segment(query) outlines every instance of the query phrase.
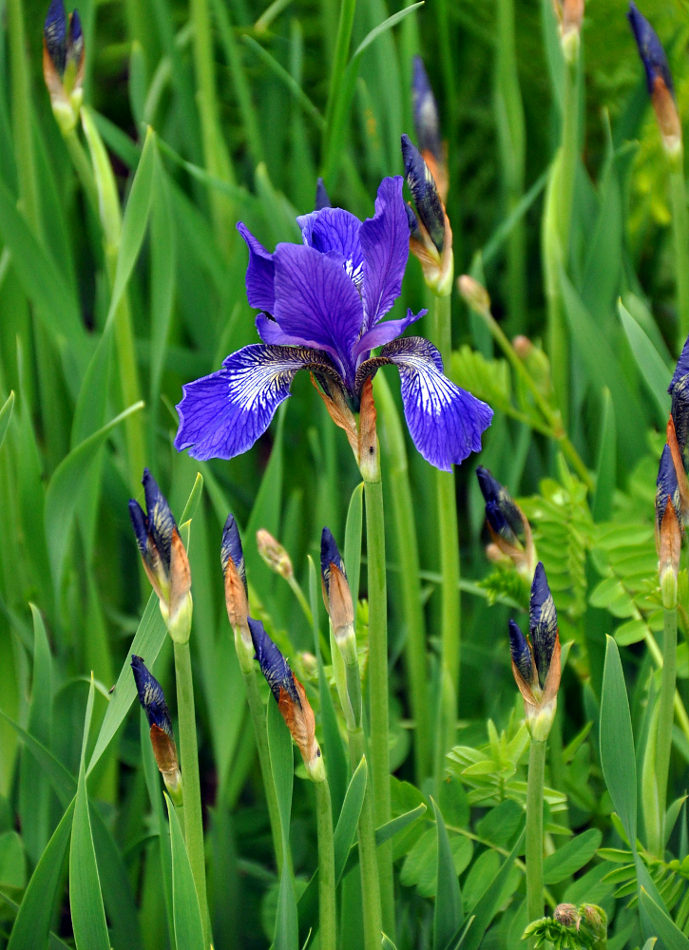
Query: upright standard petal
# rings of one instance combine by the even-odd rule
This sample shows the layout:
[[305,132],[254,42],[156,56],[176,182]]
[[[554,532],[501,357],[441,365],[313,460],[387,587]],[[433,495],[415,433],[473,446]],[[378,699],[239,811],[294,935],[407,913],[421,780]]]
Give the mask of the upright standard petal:
[[473,451],[480,451],[482,433],[490,424],[493,412],[489,406],[455,385],[442,374],[443,364],[438,350],[424,338],[410,337],[389,344],[381,350],[381,361],[395,363],[399,369],[401,381],[401,392],[407,424],[416,448],[425,459],[440,470],[450,470],[452,464],[459,464]]
[[275,306],[274,275],[273,255],[265,249],[261,243],[251,234],[244,224],[241,222],[237,224],[237,229],[246,242],[249,249],[249,261],[245,277],[248,303],[254,308],[264,310],[272,314]]
[[246,347],[226,358],[221,370],[185,385],[183,400],[176,406],[180,419],[180,426],[175,441],[177,451],[189,449],[192,457],[203,460],[214,458],[229,459],[249,449],[266,430],[277,408],[290,394],[290,387],[296,372],[304,368],[329,373],[334,372],[324,354],[304,348],[255,344]]
[[409,223],[402,193],[402,176],[384,178],[379,186],[375,206],[375,215],[361,224],[360,239],[364,257],[364,271],[363,294],[364,314],[362,333],[370,330],[391,308],[401,292],[401,285],[409,254]]
[[361,221],[351,213],[343,209],[327,207],[297,218],[305,244],[341,263],[347,274],[358,287],[361,283],[363,272],[363,257],[359,234],[361,227]]
[[323,349],[337,359],[343,377],[350,388],[353,384],[354,369],[351,358],[352,350],[360,334],[362,315],[361,299],[354,284],[339,263],[309,246],[279,244],[275,252],[275,287],[276,299],[274,316],[282,331],[301,340],[302,345]]

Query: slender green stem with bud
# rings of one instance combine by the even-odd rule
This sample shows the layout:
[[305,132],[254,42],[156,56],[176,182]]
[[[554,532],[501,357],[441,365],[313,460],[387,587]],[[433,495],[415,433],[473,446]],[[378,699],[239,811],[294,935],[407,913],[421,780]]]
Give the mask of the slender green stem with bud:
[[[388,664],[387,637],[387,591],[383,495],[379,463],[363,473],[364,481],[367,537],[369,624],[369,680],[370,742],[375,822],[379,826],[389,822],[391,815],[389,760]],[[391,842],[386,842],[378,848],[378,863],[384,930],[394,940],[394,892]]]
[[203,828],[194,696],[189,642],[174,641],[174,652],[180,744],[180,764],[182,772],[184,823],[186,845],[199,903],[204,934],[204,946],[210,946],[210,922],[207,901]]
[[[460,579],[459,538],[454,472],[436,471],[436,499],[442,579],[441,590],[441,681],[438,699],[438,723],[434,761],[436,785],[442,780],[444,756],[454,744],[456,729],[458,694],[460,671],[461,622],[459,585]],[[434,297],[433,306],[434,330],[433,338],[446,366],[451,358],[451,301],[449,295]]]
[[335,887],[335,868],[333,827],[330,789],[326,779],[316,783],[318,851],[319,915],[319,947],[323,950],[335,950],[337,945],[336,934],[337,917]]
[[665,839],[665,815],[667,807],[667,791],[672,741],[672,731],[674,720],[674,708],[676,676],[677,624],[677,606],[664,608],[664,627],[663,660],[655,746],[655,763],[654,772],[657,789],[656,815],[658,820],[655,826],[656,830],[651,841],[650,829],[646,829],[649,834],[648,847],[653,854],[662,858]]
[[526,866],[526,889],[527,917],[530,922],[543,916],[543,813],[546,742],[531,738],[527,783],[525,860]]

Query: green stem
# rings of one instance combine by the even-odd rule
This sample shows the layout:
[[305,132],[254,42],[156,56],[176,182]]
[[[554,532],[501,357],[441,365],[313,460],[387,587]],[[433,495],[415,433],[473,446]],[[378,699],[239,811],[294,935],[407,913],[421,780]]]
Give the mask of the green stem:
[[75,128],[64,134],[64,140],[76,173],[88,202],[94,213],[98,216],[98,194],[92,166]]
[[[438,711],[439,727],[437,731],[434,763],[437,788],[442,779],[444,755],[455,743],[460,665],[461,619],[459,582],[460,578],[459,537],[454,472],[436,471],[436,501],[442,577],[441,592],[441,685]],[[434,338],[445,364],[449,362],[452,350],[451,329],[451,301],[449,295],[435,296],[433,304]]]
[[546,741],[531,740],[528,768],[526,812],[526,840],[525,847],[527,920],[531,922],[543,916],[543,812]]
[[[375,822],[377,826],[386,825],[391,816],[389,757],[388,668],[387,635],[387,593],[383,495],[379,464],[376,478],[373,472],[367,472],[364,476],[365,506],[366,512],[369,621],[369,672],[370,742]],[[394,893],[391,842],[387,841],[378,848],[378,864],[384,929],[394,942]]]
[[[358,823],[358,845],[362,895],[362,911],[364,931],[364,950],[379,950],[381,944],[382,918],[381,899],[376,848],[374,819],[370,780],[368,779]],[[353,772],[360,762],[365,753],[364,735],[361,727],[348,731],[350,763]]]
[[660,815],[659,827],[660,831],[660,838],[652,849],[649,841],[649,849],[662,859],[665,839],[665,814],[667,807],[667,791],[672,741],[672,731],[674,720],[674,706],[676,679],[677,622],[677,608],[664,608],[664,633],[662,673],[657,722],[655,770],[658,793],[657,805]]
[[316,784],[318,849],[319,913],[319,950],[336,950],[336,929],[337,919],[335,889],[335,870],[334,845],[331,798],[327,779]]
[[285,858],[289,863],[291,871],[291,851],[283,851],[280,815],[270,759],[266,729],[265,707],[260,694],[256,671],[242,669],[249,709],[253,727],[269,818],[278,874],[280,874]]
[[410,483],[404,434],[389,386],[380,373],[376,381],[376,402],[381,422],[380,429],[381,439],[386,455],[386,470],[389,490],[388,496],[393,506],[393,523],[397,541],[397,554],[401,576],[400,590],[402,611],[406,628],[405,649],[405,662],[409,686],[411,708],[415,726],[414,752],[416,781],[418,786],[431,774],[433,740],[429,699],[425,620],[423,610],[415,512]]
[[40,227],[37,179],[32,130],[31,73],[29,60],[27,56],[27,47],[22,10],[22,0],[7,0],[7,22],[10,50],[11,83],[12,97],[12,124],[19,193],[24,215],[35,235],[38,235]]
[[204,844],[194,695],[189,642],[181,643],[173,640],[175,665],[180,743],[180,765],[182,774],[185,839],[200,908],[204,934],[204,946],[208,947],[211,943],[206,888]]
[[679,350],[689,334],[689,217],[687,211],[687,200],[683,169],[683,149],[680,149],[679,154],[672,157],[671,184],[672,218],[675,256],[675,265],[679,335]]

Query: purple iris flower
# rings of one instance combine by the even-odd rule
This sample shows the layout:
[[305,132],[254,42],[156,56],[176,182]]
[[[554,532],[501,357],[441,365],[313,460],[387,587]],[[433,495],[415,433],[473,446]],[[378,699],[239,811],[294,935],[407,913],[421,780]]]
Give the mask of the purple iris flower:
[[181,421],[174,445],[198,459],[231,458],[248,450],[267,428],[278,406],[289,396],[292,379],[300,369],[310,370],[325,394],[358,412],[364,383],[384,364],[395,363],[400,373],[402,398],[408,427],[417,449],[433,466],[446,470],[481,448],[481,436],[493,417],[491,408],[445,378],[439,350],[421,337],[398,338],[423,312],[383,322],[400,293],[409,250],[409,226],[402,193],[402,177],[384,178],[378,189],[374,216],[362,222],[344,209],[325,207],[298,218],[304,245],[282,243],[270,254],[241,222],[237,227],[250,249],[246,283],[249,304],[262,311],[255,322],[262,343],[249,345],[225,358],[222,369],[184,386],[184,397],[177,407]]

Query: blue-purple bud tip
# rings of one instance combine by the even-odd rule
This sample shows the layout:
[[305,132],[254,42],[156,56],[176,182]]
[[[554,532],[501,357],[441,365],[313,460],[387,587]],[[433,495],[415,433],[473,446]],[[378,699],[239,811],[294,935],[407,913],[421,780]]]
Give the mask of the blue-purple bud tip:
[[411,190],[415,205],[417,214],[427,231],[438,252],[442,254],[445,232],[445,215],[435,182],[432,175],[419,151],[406,134],[401,136],[401,147],[405,171],[406,180]]
[[241,540],[234,516],[230,513],[227,518],[223,531],[221,546],[221,560],[223,575],[226,574],[228,565],[230,560],[234,563],[234,567],[242,581],[245,591],[248,595],[246,576],[246,570]]
[[674,96],[673,82],[665,52],[661,43],[651,24],[640,12],[633,1],[631,0],[627,16],[634,34],[640,56],[645,69],[649,93],[653,94],[656,79],[661,78],[669,91]]
[[413,59],[413,66],[412,87],[414,122],[416,136],[422,151],[429,150],[440,164],[443,159],[443,153],[439,127],[439,117],[436,101],[421,57],[417,55]]
[[171,553],[172,537],[176,524],[167,500],[160,490],[150,471],[146,468],[143,475],[142,483],[144,487],[147,516],[148,528],[156,548],[161,556],[165,566],[169,569],[171,560]]
[[320,176],[317,181],[315,201],[315,206],[314,210],[318,211],[327,208],[331,207],[331,202],[322,178]]
[[329,588],[330,574],[330,570],[331,564],[335,564],[346,579],[345,565],[333,536],[329,529],[325,526],[322,531],[321,544],[321,574],[327,590]]
[[159,683],[146,667],[142,657],[132,654],[131,665],[138,693],[139,701],[145,712],[150,726],[155,725],[172,738],[172,727],[168,709],[162,688]]
[[529,616],[529,624],[535,662],[541,687],[544,687],[555,645],[558,630],[557,613],[542,562],[539,562],[536,567],[531,589]]
[[515,538],[522,542],[524,541],[524,526],[520,511],[505,487],[493,477],[491,472],[483,466],[478,466],[476,472],[478,483],[485,501],[485,511],[488,522],[495,533],[509,542],[514,542]]
[[64,74],[66,63],[67,41],[67,20],[63,0],[52,0],[44,22],[44,37],[46,48],[55,69],[61,78]]
[[679,358],[669,386],[668,391],[671,396],[671,413],[674,424],[678,444],[686,466],[689,459],[686,458],[686,451],[689,444],[689,338],[687,338]]
[[530,649],[528,643],[519,626],[514,620],[510,619],[508,625],[511,656],[515,666],[526,683],[530,685],[533,678],[533,669]]
[[663,449],[660,460],[656,486],[655,506],[656,514],[656,521],[659,528],[663,520],[669,496],[672,504],[678,513],[680,509],[679,489],[675,467],[672,458],[670,447],[666,444]]
[[249,617],[248,623],[255,651],[255,655],[264,676],[273,694],[275,700],[279,702],[281,690],[286,691],[290,697],[294,701],[301,707],[299,695],[295,686],[293,673],[285,658],[266,632],[262,623]]

